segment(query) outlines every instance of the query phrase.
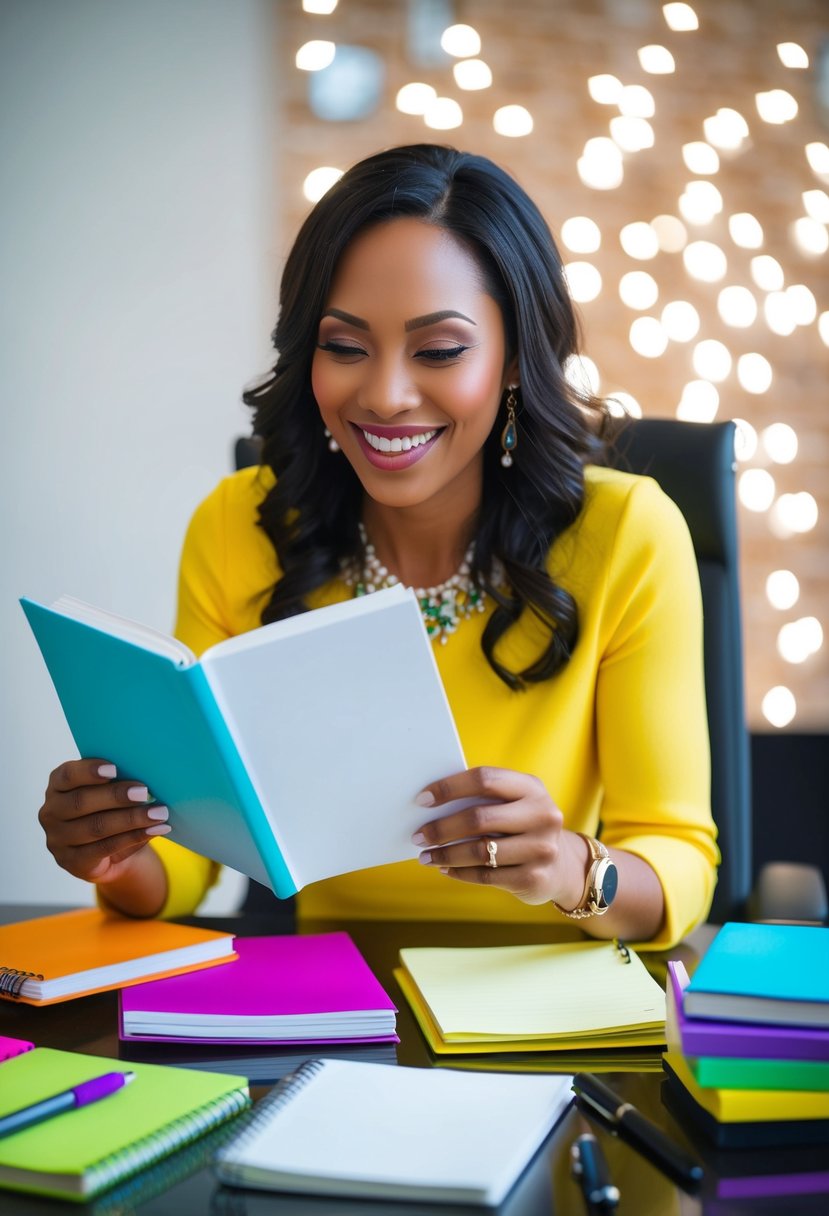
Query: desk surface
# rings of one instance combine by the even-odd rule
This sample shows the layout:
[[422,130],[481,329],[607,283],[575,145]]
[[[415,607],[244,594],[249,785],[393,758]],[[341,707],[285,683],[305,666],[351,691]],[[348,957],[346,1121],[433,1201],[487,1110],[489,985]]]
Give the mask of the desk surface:
[[[370,1207],[362,1202],[234,1191],[219,1187],[209,1168],[210,1142],[181,1162],[186,1176],[163,1192],[136,1204],[108,1206],[106,1196],[83,1208],[0,1190],[0,1216],[53,1216],[75,1210],[119,1216],[135,1212],[145,1216],[330,1216],[354,1216]],[[395,1051],[385,1044],[383,1057],[408,1066],[429,1067],[434,1061],[391,974],[401,945],[493,945],[546,940],[547,932],[543,927],[387,922],[321,922],[306,926],[307,931],[347,929],[398,1006],[400,1044]],[[105,993],[42,1008],[0,1002],[0,1033],[31,1039],[37,1044],[107,1056],[210,1067],[211,1050],[228,1060],[234,1055],[228,1048],[183,1049],[119,1044],[116,1026],[117,994]],[[624,1144],[592,1127],[601,1141],[614,1178],[623,1193],[618,1216],[663,1216],[724,1216],[762,1212],[795,1216],[826,1211],[826,1196],[765,1198],[751,1201],[726,1200],[716,1195],[716,1177],[710,1170],[702,1196],[688,1197]],[[498,1214],[502,1216],[537,1216],[585,1211],[580,1194],[569,1174],[569,1145],[587,1125],[574,1109],[559,1126]],[[607,1082],[681,1143],[691,1143],[662,1103],[658,1048],[647,1068],[607,1074]],[[249,1072],[253,1097],[258,1100],[271,1084],[298,1062],[298,1050],[247,1049],[238,1054],[255,1060]],[[273,922],[262,916],[198,919],[195,923],[248,936],[274,932]],[[370,1204],[372,1216],[420,1216],[424,1214],[486,1211],[437,1205]],[[692,969],[712,932],[701,930],[671,954]],[[56,909],[10,906],[0,909],[0,921],[10,922]],[[645,958],[656,977],[664,983],[664,955]],[[309,1049],[304,1056],[358,1053],[366,1049]],[[813,1169],[824,1166],[825,1147],[815,1150]],[[563,1068],[551,1052],[550,1071],[574,1071],[570,1064]],[[246,1072],[236,1061],[233,1071]]]

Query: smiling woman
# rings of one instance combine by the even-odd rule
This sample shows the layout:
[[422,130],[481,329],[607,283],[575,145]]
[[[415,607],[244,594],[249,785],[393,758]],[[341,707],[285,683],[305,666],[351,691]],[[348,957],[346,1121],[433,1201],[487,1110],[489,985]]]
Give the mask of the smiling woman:
[[[415,588],[470,769],[442,774],[412,798],[424,810],[416,861],[336,877],[304,889],[298,898],[299,916],[529,921],[551,925],[575,919],[589,934],[663,946],[678,939],[707,914],[718,854],[709,806],[700,601],[695,558],[681,513],[652,481],[602,468],[604,406],[568,381],[563,369],[577,352],[577,327],[555,243],[537,208],[511,177],[484,158],[428,144],[383,152],[351,168],[317,203],[299,233],[283,274],[274,372],[245,396],[263,443],[263,464],[225,479],[195,511],[180,564],[178,635],[197,653],[225,637],[398,581]],[[136,787],[116,780],[103,757],[63,765],[53,774],[41,814],[50,849],[64,868],[98,883],[104,901],[132,915],[179,914],[193,910],[216,873],[214,864],[157,837],[165,808],[136,806]],[[386,654],[366,656],[366,663],[383,663],[406,697],[405,664]],[[434,821],[429,810],[456,798],[466,807]]]

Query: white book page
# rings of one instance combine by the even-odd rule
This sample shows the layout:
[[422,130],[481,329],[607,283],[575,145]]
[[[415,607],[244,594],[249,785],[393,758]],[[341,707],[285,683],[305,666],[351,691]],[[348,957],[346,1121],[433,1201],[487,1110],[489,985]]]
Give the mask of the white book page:
[[65,594],[50,605],[51,609],[69,618],[85,623],[113,636],[142,647],[149,651],[171,659],[181,666],[190,666],[196,662],[196,657],[187,645],[168,635],[133,620],[94,606]]
[[410,840],[425,814],[413,801],[425,784],[466,768],[462,750],[416,599],[411,591],[393,588],[271,625],[214,648],[201,658],[203,669],[274,831],[297,888],[327,877],[417,856],[418,850]]
[[219,1154],[219,1173],[222,1177],[223,1158],[241,1170],[243,1180],[300,1191],[386,1196],[424,1192],[491,1204],[499,1203],[571,1099],[571,1076],[529,1076],[477,1073],[325,1059],[301,1073],[297,1084],[265,1100],[258,1118],[255,1111],[251,1127]]

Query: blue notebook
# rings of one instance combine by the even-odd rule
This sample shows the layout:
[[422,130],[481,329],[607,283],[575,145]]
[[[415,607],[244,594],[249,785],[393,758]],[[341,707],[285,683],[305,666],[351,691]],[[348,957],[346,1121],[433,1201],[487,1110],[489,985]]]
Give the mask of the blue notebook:
[[687,1016],[783,1025],[829,1027],[829,928],[794,925],[727,923],[718,933],[702,959],[685,991],[683,1007]]
[[[414,593],[399,586],[276,622],[212,646],[198,661],[187,647],[166,635],[65,596],[50,608],[24,598],[21,602],[46,663],[80,755],[106,758],[125,776],[146,783],[156,799],[170,807],[171,840],[268,884],[281,899],[322,878],[418,856],[410,838],[425,816],[413,800],[424,785],[465,768],[463,754]],[[377,656],[394,655],[394,675]]]

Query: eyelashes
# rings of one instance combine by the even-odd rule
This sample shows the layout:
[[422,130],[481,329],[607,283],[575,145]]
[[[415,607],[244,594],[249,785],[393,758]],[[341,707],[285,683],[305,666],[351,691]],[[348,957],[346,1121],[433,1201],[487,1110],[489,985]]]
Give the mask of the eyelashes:
[[[456,346],[423,350],[416,353],[415,358],[425,362],[446,363],[457,359],[471,347],[460,344]],[[368,354],[362,348],[329,340],[323,343],[316,344],[318,349],[342,358],[354,358]]]

